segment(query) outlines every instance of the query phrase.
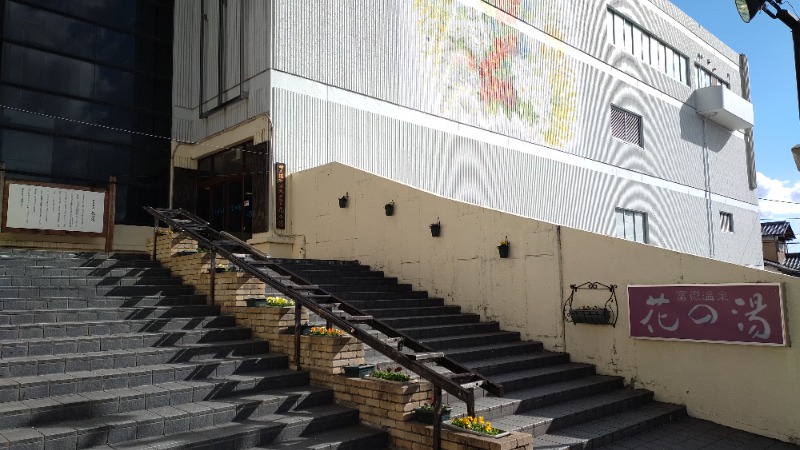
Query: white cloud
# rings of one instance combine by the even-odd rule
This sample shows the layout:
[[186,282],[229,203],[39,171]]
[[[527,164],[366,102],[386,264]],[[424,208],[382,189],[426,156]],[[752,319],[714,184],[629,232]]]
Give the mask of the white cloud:
[[757,172],[758,194],[759,199],[778,200],[774,201],[760,200],[761,218],[777,218],[800,217],[800,181],[794,182],[771,179],[765,175]]

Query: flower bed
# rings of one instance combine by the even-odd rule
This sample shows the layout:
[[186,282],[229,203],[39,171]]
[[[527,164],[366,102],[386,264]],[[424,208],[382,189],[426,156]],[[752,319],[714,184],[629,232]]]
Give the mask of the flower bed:
[[494,437],[496,438],[503,437],[510,433],[492,427],[490,422],[486,421],[482,416],[477,417],[467,416],[468,417],[454,419],[449,423],[444,424],[455,431],[472,433],[478,435]]

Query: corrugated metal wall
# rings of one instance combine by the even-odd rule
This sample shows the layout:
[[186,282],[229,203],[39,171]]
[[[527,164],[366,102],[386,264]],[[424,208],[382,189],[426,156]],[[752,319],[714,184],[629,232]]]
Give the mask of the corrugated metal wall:
[[[718,211],[733,212],[737,225],[757,223],[756,193],[748,187],[743,136],[703,121],[693,108],[694,65],[717,69],[721,77],[730,74],[731,89],[740,94],[739,57],[667,1],[593,0],[566,3],[559,0],[304,0],[244,1],[247,20],[245,61],[248,97],[205,120],[198,120],[198,78],[184,66],[198,63],[199,46],[181,27],[197,31],[199,23],[196,1],[176,0],[176,67],[193,86],[176,86],[175,134],[194,141],[271,110],[276,129],[275,158],[288,164],[289,172],[337,161],[444,196],[605,234],[613,234],[615,206],[649,213],[651,238],[655,245],[746,264],[761,264],[759,240],[754,227],[739,226],[734,234],[719,235]],[[682,84],[608,43],[606,17],[610,7],[684,54],[691,64],[690,85]],[[611,103],[643,116],[644,149],[611,138],[609,125]],[[587,164],[561,162],[537,155],[535,150],[510,149],[508,137],[584,159]],[[714,194],[732,199],[733,207],[682,192],[710,188]],[[451,125],[434,127],[409,118],[408,111],[422,112]],[[497,141],[469,138],[472,127],[497,133]],[[283,75],[283,84],[268,91],[271,68]],[[510,45],[515,51],[514,59],[500,56]],[[635,181],[637,172],[650,177],[648,182]],[[626,171],[627,177],[614,176],[616,166]],[[510,18],[496,8],[515,13],[519,20]],[[599,162],[607,167],[602,170],[587,169]]]

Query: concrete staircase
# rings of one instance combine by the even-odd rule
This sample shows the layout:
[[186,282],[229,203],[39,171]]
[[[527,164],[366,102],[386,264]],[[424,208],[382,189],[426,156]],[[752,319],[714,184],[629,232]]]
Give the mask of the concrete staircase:
[[[624,389],[622,377],[598,375],[592,365],[571,362],[568,354],[544,351],[541,342],[521,341],[519,333],[502,330],[498,323],[481,321],[477,314],[462,313],[459,306],[445,305],[443,299],[432,297],[364,265],[306,260],[275,260],[282,268],[301,277],[434,349],[441,350],[447,355],[504,387],[507,394],[502,398],[484,396],[476,400],[476,411],[501,429],[528,432],[534,434],[534,448],[560,449],[575,448],[596,448],[687,416],[683,406],[654,402],[652,391]],[[454,415],[465,414],[467,410],[463,404],[453,404]],[[384,361],[380,355],[372,353],[372,362]]]
[[235,326],[233,318],[219,315],[219,309],[205,304],[205,300],[144,255],[59,252],[0,248],[0,448],[18,449],[135,448],[179,448],[386,449],[387,433],[358,424],[358,411],[334,405],[331,390],[309,386],[309,373],[288,370],[286,356],[269,353],[269,343],[251,339],[250,329]]

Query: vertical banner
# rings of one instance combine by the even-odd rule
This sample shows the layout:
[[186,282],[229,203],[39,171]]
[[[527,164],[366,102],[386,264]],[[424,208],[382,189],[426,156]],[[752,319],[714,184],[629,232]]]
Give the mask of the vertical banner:
[[652,339],[784,346],[788,345],[781,289],[781,285],[777,283],[755,284],[654,285],[650,286],[628,286],[630,337],[642,339]]
[[285,179],[286,171],[286,167],[285,163],[275,163],[276,196],[276,229],[285,229],[286,225],[286,183]]

